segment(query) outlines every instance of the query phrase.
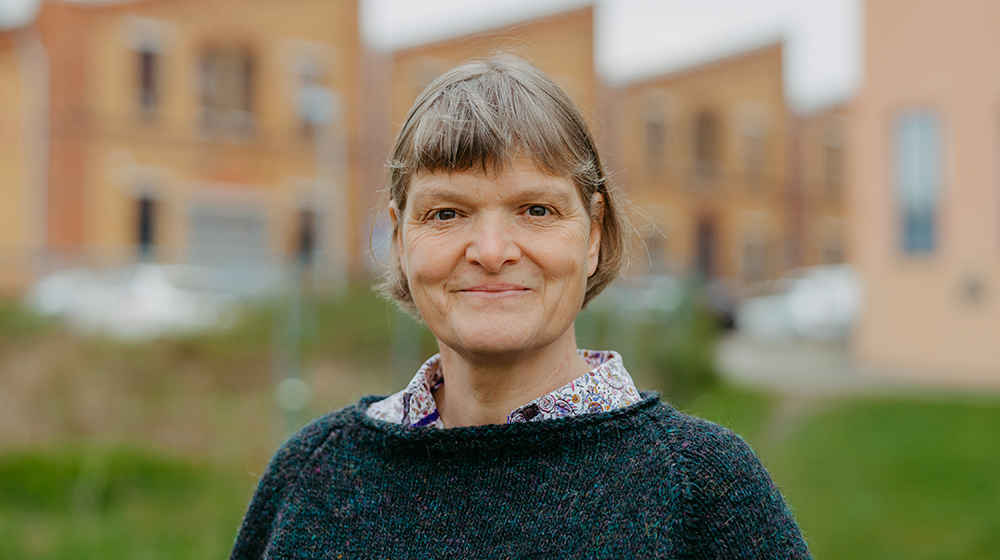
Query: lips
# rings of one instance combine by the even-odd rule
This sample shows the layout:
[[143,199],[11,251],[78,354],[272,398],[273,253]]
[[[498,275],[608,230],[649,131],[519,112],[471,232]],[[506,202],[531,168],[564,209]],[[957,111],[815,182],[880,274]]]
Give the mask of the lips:
[[482,284],[461,289],[460,291],[467,292],[492,292],[515,291],[526,291],[529,289],[521,285],[510,284]]
[[458,292],[463,294],[480,297],[489,298],[494,298],[513,297],[527,293],[530,289],[520,285],[512,284],[491,284],[485,284],[475,285],[460,289]]

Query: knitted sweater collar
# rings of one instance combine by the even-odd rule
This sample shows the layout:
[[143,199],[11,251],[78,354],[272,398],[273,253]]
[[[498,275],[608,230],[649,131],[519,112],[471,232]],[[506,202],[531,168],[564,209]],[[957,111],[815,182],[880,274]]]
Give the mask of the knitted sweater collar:
[[357,435],[373,444],[395,453],[410,451],[420,457],[429,454],[444,453],[454,456],[473,453],[496,452],[505,453],[530,453],[554,444],[568,445],[593,441],[595,437],[609,437],[617,433],[626,434],[638,425],[649,421],[652,411],[663,409],[669,414],[675,412],[669,406],[659,407],[660,397],[658,393],[642,392],[639,401],[626,407],[608,411],[539,421],[441,429],[428,427],[411,427],[372,418],[367,412],[370,405],[384,398],[377,396],[366,397],[344,411],[348,416],[348,423],[358,426]]

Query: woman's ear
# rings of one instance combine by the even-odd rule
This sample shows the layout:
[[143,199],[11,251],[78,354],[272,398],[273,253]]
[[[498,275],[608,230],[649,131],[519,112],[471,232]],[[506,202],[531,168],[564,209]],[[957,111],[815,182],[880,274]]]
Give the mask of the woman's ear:
[[603,194],[597,190],[592,196],[591,203],[591,216],[592,222],[601,223],[603,222],[604,211],[605,207],[605,200]]
[[596,272],[599,261],[600,248],[603,229],[603,219],[605,208],[605,200],[602,193],[595,192],[591,201],[591,226],[587,258],[588,274],[588,278]]
[[397,255],[403,270],[406,270],[404,258],[404,253],[402,250],[401,214],[395,201],[391,199],[389,206],[389,213],[392,223],[392,231],[393,238],[391,242],[396,248],[395,252]]

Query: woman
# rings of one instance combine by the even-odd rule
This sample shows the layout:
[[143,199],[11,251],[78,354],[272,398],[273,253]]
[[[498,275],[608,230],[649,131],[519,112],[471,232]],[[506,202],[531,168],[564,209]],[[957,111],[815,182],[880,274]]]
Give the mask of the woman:
[[653,395],[639,395],[618,354],[577,350],[573,325],[578,312],[619,274],[627,255],[629,227],[611,189],[583,117],[567,95],[538,69],[515,57],[503,56],[460,66],[432,83],[415,103],[397,139],[390,161],[389,210],[394,224],[390,270],[382,289],[393,299],[425,322],[438,340],[440,353],[426,362],[404,390],[387,398],[369,398],[316,420],[282,446],[261,480],[233,550],[233,558],[632,558],[808,558],[808,550],[777,488],[745,442],[722,427],[679,413]]

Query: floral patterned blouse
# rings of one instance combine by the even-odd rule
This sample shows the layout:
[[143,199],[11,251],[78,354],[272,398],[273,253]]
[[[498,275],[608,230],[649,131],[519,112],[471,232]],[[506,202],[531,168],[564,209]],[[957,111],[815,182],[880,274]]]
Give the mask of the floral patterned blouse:
[[[582,415],[589,413],[615,410],[631,405],[641,399],[632,379],[624,367],[621,356],[614,351],[601,351],[579,350],[580,354],[594,369],[565,385],[517,408],[508,415],[507,423],[535,421]],[[413,427],[428,426],[438,428],[444,428],[432,392],[444,383],[440,355],[435,355],[425,362],[404,390],[372,404],[366,412],[372,418]]]

